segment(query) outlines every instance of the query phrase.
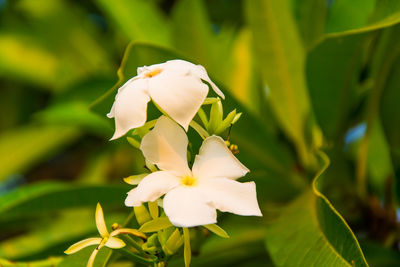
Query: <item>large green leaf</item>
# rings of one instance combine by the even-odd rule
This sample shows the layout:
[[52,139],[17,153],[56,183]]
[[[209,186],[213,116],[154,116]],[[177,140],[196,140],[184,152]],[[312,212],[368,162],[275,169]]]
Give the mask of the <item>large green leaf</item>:
[[34,164],[55,153],[59,149],[74,141],[80,134],[77,128],[65,126],[51,126],[32,125],[14,129],[0,134],[0,159],[1,163],[0,174],[0,181],[6,179],[9,175],[22,173]]
[[326,155],[321,153],[322,158],[325,162],[321,170],[316,176],[313,183],[313,189],[306,192],[286,208],[282,212],[281,216],[267,228],[266,244],[274,263],[279,266],[368,266],[357,240],[349,227],[341,216],[335,209],[324,195],[319,191],[320,183],[320,176],[329,165],[329,160]]
[[354,1],[338,0],[333,2],[333,6],[330,9],[328,18],[326,31],[329,33],[328,36],[335,36],[351,34],[364,32],[391,26],[400,22],[400,2],[395,0],[362,0]]
[[99,6],[118,26],[130,40],[135,40],[146,41],[165,45],[169,43],[169,26],[161,11],[158,8],[152,1],[132,0],[118,0],[114,1],[102,0],[96,0]]
[[311,101],[316,118],[325,136],[336,141],[340,138],[347,129],[348,125],[346,125],[349,115],[355,104],[356,98],[356,87],[358,84],[361,68],[362,52],[368,36],[365,34],[360,34],[337,38],[328,38],[316,46],[309,54],[307,60],[307,79]]
[[0,202],[0,220],[5,220],[9,218],[45,214],[63,209],[70,208],[88,206],[95,206],[98,201],[103,205],[114,205],[118,206],[122,205],[126,193],[130,188],[126,186],[106,185],[86,185],[70,184],[51,182],[42,182],[16,189],[1,197]]
[[307,48],[311,47],[325,32],[325,25],[327,17],[327,4],[326,0],[290,0],[297,21],[297,25],[305,46]]
[[305,59],[304,50],[288,5],[287,1],[260,0],[246,1],[247,15],[253,35],[256,56],[264,84],[270,92],[266,96],[270,102],[273,110],[282,128],[290,139],[294,142],[298,153],[302,161],[305,165],[309,165],[311,161],[307,143],[305,138],[306,124],[311,113],[304,74],[304,67]]

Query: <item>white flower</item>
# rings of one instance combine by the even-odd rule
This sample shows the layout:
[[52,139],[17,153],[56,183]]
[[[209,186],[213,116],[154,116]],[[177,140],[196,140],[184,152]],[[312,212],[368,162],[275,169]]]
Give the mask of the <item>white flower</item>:
[[161,64],[141,67],[137,70],[138,75],[130,79],[119,89],[110,112],[107,116],[115,119],[116,130],[111,140],[116,139],[122,136],[131,129],[142,126],[146,122],[147,104],[150,99],[174,120],[187,130],[190,122],[193,118],[202,104],[208,93],[208,86],[203,81],[209,83],[213,89],[220,97],[224,98],[223,94],[214,83],[210,80],[204,67],[182,60],[172,60]]
[[154,201],[165,194],[163,201],[163,207],[166,214],[175,226],[189,227],[216,223],[216,209],[241,215],[250,216],[262,216],[256,197],[256,188],[254,182],[241,183],[234,180],[245,175],[249,170],[237,160],[227,147],[223,139],[217,136],[212,136],[205,139],[194,162],[192,170],[190,170],[187,161],[187,151],[188,139],[183,129],[167,117],[161,116],[158,120],[153,130],[142,138],[141,149],[146,159],[156,165],[161,171],[154,172],[145,177],[138,186],[129,192],[125,202],[126,206],[140,206],[142,202]]

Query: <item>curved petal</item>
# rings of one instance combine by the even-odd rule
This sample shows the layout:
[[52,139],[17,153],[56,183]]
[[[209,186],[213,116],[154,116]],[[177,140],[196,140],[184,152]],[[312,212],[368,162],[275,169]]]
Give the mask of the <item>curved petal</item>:
[[[128,88],[128,84],[129,86],[131,82],[135,80],[141,78],[138,76],[136,76],[130,79],[122,86],[117,90],[117,92],[116,99],[118,95],[118,94],[123,91],[127,86]],[[115,100],[114,102],[109,113],[107,115],[108,118],[114,118],[115,116]]]
[[140,148],[143,153],[145,158],[152,163],[157,165],[160,169],[168,171],[178,176],[182,176],[191,173],[187,163],[187,151],[188,139],[183,129],[170,119],[165,116],[161,116],[157,121],[154,128],[143,137]]
[[125,242],[118,238],[114,237],[110,237],[105,244],[105,246],[110,248],[117,249],[124,247],[126,245]]
[[125,201],[125,206],[140,206],[143,202],[154,201],[175,187],[179,185],[180,181],[179,178],[173,175],[166,171],[159,171],[150,174],[141,181],[138,186],[130,191]]
[[185,75],[189,74],[190,73],[199,78],[209,83],[216,94],[218,94],[222,99],[226,99],[224,95],[221,91],[209,77],[205,68],[201,65],[197,65],[190,62],[178,59],[177,60],[173,60],[167,61],[162,67],[160,63],[157,67],[160,68],[164,68],[178,74],[179,73]]
[[250,182],[242,183],[226,178],[222,178],[218,179],[210,179],[200,182],[199,188],[209,201],[211,201],[216,208],[224,212],[229,212],[245,216],[262,216],[257,200],[255,182]]
[[211,136],[204,140],[199,153],[196,157],[192,170],[195,177],[201,178],[210,178],[223,177],[232,179],[236,179],[244,176],[249,171],[232,153],[228,148],[222,138],[218,136]]
[[96,221],[96,225],[99,232],[102,237],[108,236],[109,234],[105,223],[103,211],[101,205],[98,203],[97,202],[95,217]]
[[202,225],[212,224],[216,223],[216,211],[212,204],[208,202],[203,194],[199,191],[197,187],[186,187],[182,186],[174,189],[167,193],[163,201],[163,207],[166,214],[173,225],[181,227],[190,227]]
[[208,93],[208,86],[200,81],[202,80],[192,75],[179,75],[172,73],[169,71],[164,71],[149,80],[149,93],[153,101],[174,120],[182,126],[187,131],[191,121],[201,106]]
[[99,250],[97,247],[92,253],[88,261],[87,266],[88,267],[92,267],[94,263],[95,259],[95,257],[96,257]]
[[223,99],[225,99],[225,97],[223,93],[222,92],[209,77],[204,67],[200,65],[195,65],[195,68],[194,68],[190,71],[195,75],[199,77],[201,79],[209,83],[216,94],[220,96]]
[[135,79],[127,82],[119,91],[117,95],[112,109],[108,116],[113,116],[112,112],[114,113],[115,121],[115,132],[111,140],[117,139],[125,134],[131,129],[136,128],[142,126],[146,122],[147,114],[147,104],[150,100],[147,89],[147,80],[141,79]]
[[72,245],[66,250],[63,252],[69,255],[70,254],[72,254],[88,246],[101,244],[102,238],[89,238],[78,242]]
[[110,233],[110,237],[112,237],[116,235],[123,234],[130,234],[140,238],[143,240],[147,240],[147,236],[143,233],[135,229],[125,228],[119,228]]

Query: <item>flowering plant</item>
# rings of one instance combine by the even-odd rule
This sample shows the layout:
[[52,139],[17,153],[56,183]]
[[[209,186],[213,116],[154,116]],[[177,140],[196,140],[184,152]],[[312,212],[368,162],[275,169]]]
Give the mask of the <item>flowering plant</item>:
[[[224,237],[228,236],[217,224],[217,210],[248,216],[262,216],[256,197],[256,187],[254,182],[241,183],[235,180],[246,175],[249,171],[234,155],[223,138],[211,134],[231,130],[232,125],[241,117],[234,109],[223,121],[223,110],[221,100],[217,98],[206,99],[208,88],[207,82],[220,97],[225,96],[210,79],[203,67],[181,60],[173,60],[165,63],[138,68],[138,75],[126,82],[118,91],[114,103],[108,116],[115,119],[116,130],[111,140],[124,136],[130,129],[138,128],[132,134],[140,133],[132,144],[141,150],[146,160],[146,166],[152,172],[127,178],[126,182],[138,186],[129,192],[125,202],[126,206],[133,207],[137,222],[143,225],[138,229],[116,229],[109,234],[106,228],[100,203],[96,210],[96,224],[102,238],[89,238],[72,245],[65,253],[70,254],[90,245],[98,245],[89,259],[88,267],[92,267],[99,249],[104,246],[120,251],[140,263],[159,265],[167,264],[168,258],[178,252],[179,247],[184,243],[185,265],[189,267],[191,255],[189,227],[203,226]],[[188,165],[188,156],[193,157],[187,150],[189,142],[186,132],[190,124],[204,140],[194,160],[192,171]],[[146,104],[152,99],[163,115],[155,121],[146,122]],[[132,246],[127,248],[125,242],[114,236],[120,234],[132,235],[142,238],[145,242],[140,244],[126,236]],[[212,106],[209,119],[200,106],[210,102]],[[203,126],[192,120],[198,112],[201,112]],[[152,221],[149,217],[144,203],[148,203]],[[164,211],[164,216],[159,217],[159,205]],[[147,238],[146,232],[154,233]],[[181,236],[180,227],[182,227],[183,239]]]

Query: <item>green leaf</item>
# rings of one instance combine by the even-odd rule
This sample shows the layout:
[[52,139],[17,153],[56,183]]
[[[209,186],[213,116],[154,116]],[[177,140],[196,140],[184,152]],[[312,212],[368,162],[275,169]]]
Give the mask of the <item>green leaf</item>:
[[[63,261],[62,261],[56,266],[59,267],[63,267],[82,266],[82,267],[86,266],[90,256],[92,253],[95,246],[91,246],[81,250],[76,253],[66,256]],[[104,263],[108,256],[108,253],[112,250],[106,247],[102,247],[99,251],[95,259],[93,267],[103,267],[103,263]]]
[[15,189],[0,198],[0,221],[13,217],[19,217],[33,215],[47,214],[52,211],[58,211],[62,209],[87,206],[94,207],[98,201],[105,205],[122,205],[124,197],[129,188],[124,186],[102,185],[88,185],[68,184],[56,182],[41,182]]
[[286,208],[282,212],[281,216],[267,228],[266,244],[269,252],[274,262],[278,266],[368,266],[357,240],[348,225],[328,200],[319,190],[321,175],[329,165],[329,160],[325,154],[321,153],[321,157],[325,164],[313,180],[313,190],[306,192]]
[[270,93],[266,96],[268,99],[280,125],[287,135],[295,144],[298,154],[304,165],[310,165],[311,161],[310,156],[305,138],[305,124],[311,113],[304,74],[305,57],[303,47],[290,11],[287,1],[260,0],[246,1],[247,15],[253,35],[255,50],[255,54],[262,76],[263,82],[263,86],[267,86]]
[[0,160],[2,164],[2,168],[0,168],[0,181],[6,179],[9,175],[22,173],[35,164],[47,158],[61,148],[64,147],[79,137],[79,132],[75,127],[57,126],[29,125],[4,132],[0,136]]
[[356,102],[358,79],[361,70],[362,52],[368,37],[365,33],[338,38],[329,38],[320,43],[309,53],[307,61],[307,79],[311,101],[316,119],[324,134],[330,140],[336,140],[342,137],[348,126],[346,123]]
[[216,224],[211,224],[209,225],[204,225],[204,227],[212,232],[217,235],[223,238],[229,238],[229,236],[226,232],[226,231]]
[[[310,48],[325,33],[325,26],[327,18],[327,4],[326,0],[290,0],[292,3],[292,7],[297,21],[297,25],[300,33],[302,37],[305,48]],[[356,7],[360,8],[359,6]]]
[[351,1],[339,0],[334,2],[330,10],[327,23],[327,30],[328,34],[325,36],[339,36],[364,32],[392,26],[400,22],[400,2],[391,0],[381,0],[377,1],[373,0],[358,0],[357,2]]
[[4,259],[0,259],[0,266],[5,267],[42,267],[57,266],[60,261],[62,261],[62,258],[60,257],[50,257],[50,258],[42,260],[31,261],[27,262],[19,262],[11,261]]
[[190,237],[190,233],[188,228],[185,227],[181,229],[183,229],[184,243],[184,257],[185,267],[189,267],[190,266],[191,258],[191,250]]
[[174,225],[169,221],[168,217],[160,217],[155,219],[154,219],[143,224],[139,229],[139,231],[144,233],[155,232],[165,229]]
[[[49,86],[56,82],[56,78],[60,71],[60,65],[55,55],[49,52],[32,38],[22,35],[8,34],[0,33],[0,77],[12,77],[16,79],[22,79],[35,84]],[[31,45],[26,46],[26,42]]]
[[99,6],[115,23],[125,34],[131,40],[147,41],[153,43],[162,44],[164,45],[169,43],[169,26],[162,12],[152,1],[130,0],[117,0],[113,1],[103,0],[98,0],[96,1]]

